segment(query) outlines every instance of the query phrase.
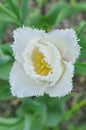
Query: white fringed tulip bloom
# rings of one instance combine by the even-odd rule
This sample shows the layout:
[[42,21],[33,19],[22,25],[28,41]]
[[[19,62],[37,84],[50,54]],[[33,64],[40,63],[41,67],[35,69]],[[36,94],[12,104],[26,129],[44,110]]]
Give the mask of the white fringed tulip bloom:
[[10,78],[11,90],[13,95],[18,97],[37,96],[43,95],[45,93],[49,94],[52,97],[56,97],[56,96],[60,97],[65,95],[72,91],[72,80],[74,69],[74,65],[73,65],[78,57],[80,52],[80,48],[78,44],[77,43],[77,38],[74,30],[70,29],[60,30],[55,30],[51,32],[47,33],[43,30],[33,29],[27,27],[23,27],[23,28],[16,29],[14,32],[14,43],[12,46],[14,53],[14,54],[16,61],[15,61],[10,74]]

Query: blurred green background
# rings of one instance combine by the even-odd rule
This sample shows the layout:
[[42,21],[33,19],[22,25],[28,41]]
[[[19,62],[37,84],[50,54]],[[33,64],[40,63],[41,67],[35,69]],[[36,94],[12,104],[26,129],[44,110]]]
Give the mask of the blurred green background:
[[[86,130],[86,0],[0,0],[0,130]],[[77,33],[78,39],[80,39],[79,43],[82,48],[81,49],[81,53],[75,65],[75,75],[73,79],[74,89],[70,95],[60,98],[51,98],[47,95],[45,95],[41,97],[36,97],[20,99],[16,98],[11,95],[9,81],[8,83],[10,70],[14,61],[13,53],[11,48],[10,45],[12,44],[13,40],[13,30],[19,27],[20,27],[24,26],[22,25],[27,26],[34,28],[44,29],[47,32],[53,29],[59,28],[60,29],[69,28],[73,28]]]

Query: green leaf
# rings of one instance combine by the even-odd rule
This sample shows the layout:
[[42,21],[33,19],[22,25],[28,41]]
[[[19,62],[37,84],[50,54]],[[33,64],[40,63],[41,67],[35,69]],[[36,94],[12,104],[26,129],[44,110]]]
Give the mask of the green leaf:
[[65,112],[64,105],[64,101],[61,101],[61,98],[60,101],[57,102],[56,105],[53,105],[53,104],[48,107],[48,111],[47,116],[46,126],[51,127],[56,127],[61,121]]
[[47,4],[48,0],[37,0],[37,2],[39,5],[46,4]]
[[86,3],[80,2],[82,3],[78,3],[71,5],[69,5],[69,6],[62,9],[59,14],[56,21],[54,26],[55,26],[60,23],[63,19],[67,18],[73,14],[83,11],[85,11],[86,9]]
[[[58,3],[54,6],[52,10],[50,10],[50,11],[47,15],[43,16],[37,16],[32,19],[31,20],[31,26],[36,26],[34,27],[42,28],[44,26],[48,26],[48,28],[51,28],[52,26],[55,27],[56,26],[63,20],[74,14],[79,12],[84,11],[86,10],[86,3],[80,2],[82,3],[71,4],[73,5],[68,4],[65,2],[60,2]],[[46,28],[45,29],[46,31]]]
[[19,130],[17,129],[22,130],[26,130],[28,129],[23,129],[24,127],[24,123],[22,118],[6,118],[0,117],[0,129],[3,130]]
[[79,75],[86,76],[86,63],[79,63],[79,62],[75,64],[75,74]]
[[20,121],[20,118],[8,118],[0,117],[0,126],[2,124],[9,125],[7,126],[15,124]]
[[10,86],[8,82],[3,80],[0,80],[0,100],[7,100],[12,98],[12,95],[10,90]]
[[37,100],[38,100],[44,103],[45,105],[46,103],[47,109],[47,118],[45,126],[50,127],[55,127],[60,123],[63,118],[63,116],[65,112],[65,104],[66,98],[51,98],[47,95],[45,95],[45,96],[37,98]]
[[[0,2],[0,21],[6,23],[4,24],[12,23],[18,26],[20,25],[19,20],[16,15],[16,14],[11,11],[10,8],[7,8],[6,5],[5,5]],[[2,16],[3,16],[3,17],[2,18]]]
[[7,15],[14,19],[16,19],[17,18],[15,14],[13,13],[8,9],[1,3],[0,4],[0,11],[5,13]]
[[49,22],[49,25],[54,25],[54,23],[55,23],[57,18],[59,15],[59,14],[61,11],[62,10],[65,8],[67,8],[68,4],[65,2],[58,2],[60,3],[56,2],[58,3],[56,4],[55,5],[48,13],[45,18],[45,20],[48,24]]
[[26,18],[29,12],[28,13],[28,9],[29,5],[28,0],[21,0],[21,7],[20,11],[21,17],[21,25],[24,25]]
[[[11,24],[11,23],[17,26],[21,25],[20,24],[18,20],[14,19],[8,15],[3,12],[0,12],[0,20],[1,24],[2,22],[7,25]],[[2,16],[3,16],[3,17],[2,18]]]
[[11,56],[12,56],[13,52],[11,46],[11,44],[10,43],[6,43],[4,44],[0,44],[0,49],[4,52],[2,53],[7,54]]
[[84,100],[74,106],[68,111],[65,113],[63,120],[66,121],[70,120],[74,115],[75,111],[76,112],[82,107],[86,105],[86,99],[84,99]]
[[4,54],[2,50],[0,48],[0,65],[7,62],[11,60],[11,56]]
[[3,64],[0,65],[0,79],[3,80],[8,80],[9,78],[10,71],[13,63],[14,62],[10,61],[8,62],[7,62]]
[[[3,130],[43,130],[41,129],[40,128],[40,119],[38,123],[37,120],[39,119],[36,118],[35,120],[38,124],[39,127],[37,128],[33,123],[32,125],[33,119],[33,117],[31,115],[27,114],[28,115],[24,115],[24,117],[20,117],[19,119],[19,117],[15,118],[6,118],[0,117],[0,129]],[[33,125],[32,127],[30,126]]]
[[47,30],[50,30],[51,28],[54,24],[61,10],[65,8],[67,5],[67,3],[63,2],[57,2],[59,3],[55,4],[55,6],[49,11],[47,15],[43,16],[39,16],[39,13],[37,17],[37,15],[30,20],[31,22],[30,26],[32,26],[40,28]]
[[46,119],[46,106],[42,103],[40,103],[36,101],[29,98],[27,100],[26,98],[23,102],[22,106],[18,109],[17,114],[20,116],[24,116],[26,113],[26,115],[30,114],[31,115],[30,130],[42,130],[43,125],[44,126]]
[[77,35],[79,39],[81,35],[82,34],[86,27],[86,22],[81,22],[80,26],[79,27]]
[[15,2],[12,0],[6,0],[7,6],[7,8],[9,8],[11,12],[12,10],[12,14],[13,13],[17,16],[18,20],[20,17],[18,8],[17,3],[17,1],[15,5]]
[[33,117],[31,121],[31,128],[29,129],[34,130],[42,130],[45,122],[44,118],[40,115],[37,115],[33,116]]
[[86,124],[84,123],[82,124],[81,122],[78,126],[73,123],[72,123],[68,126],[68,130],[85,130],[86,128]]
[[80,55],[78,59],[79,63],[81,60],[85,60],[86,56],[86,35],[85,37],[82,33],[79,38],[81,40],[79,42],[81,49]]
[[11,61],[12,63],[13,59],[12,54],[13,53],[11,47],[12,46],[8,43],[4,44],[0,44],[0,66],[2,67],[4,63],[7,64],[9,64],[7,63]]
[[79,130],[85,130],[86,128],[86,123],[83,123],[83,125],[80,125],[78,129]]
[[8,24],[6,24],[2,22],[0,22],[0,38],[4,38],[3,37],[8,27]]

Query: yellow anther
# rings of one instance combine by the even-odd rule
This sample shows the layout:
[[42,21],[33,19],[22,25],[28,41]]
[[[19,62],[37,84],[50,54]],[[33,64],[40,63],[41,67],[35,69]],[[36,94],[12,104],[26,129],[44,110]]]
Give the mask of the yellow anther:
[[40,52],[38,47],[35,47],[32,53],[31,58],[31,59],[33,63],[34,71],[38,74],[42,76],[45,76],[49,74],[50,73],[52,73],[52,68],[51,67],[44,59],[45,56]]

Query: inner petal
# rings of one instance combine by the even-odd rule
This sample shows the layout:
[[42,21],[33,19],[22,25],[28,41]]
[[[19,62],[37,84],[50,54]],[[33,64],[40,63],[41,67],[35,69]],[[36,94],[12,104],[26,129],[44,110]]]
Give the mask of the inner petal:
[[42,52],[40,52],[38,47],[35,47],[33,51],[32,50],[31,59],[33,64],[34,70],[36,73],[37,74],[41,75],[42,76],[46,76],[50,73],[52,73],[52,68],[50,64],[46,61],[45,61],[44,57],[45,59],[45,57]]

